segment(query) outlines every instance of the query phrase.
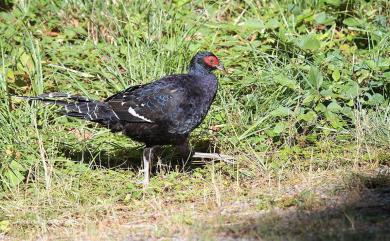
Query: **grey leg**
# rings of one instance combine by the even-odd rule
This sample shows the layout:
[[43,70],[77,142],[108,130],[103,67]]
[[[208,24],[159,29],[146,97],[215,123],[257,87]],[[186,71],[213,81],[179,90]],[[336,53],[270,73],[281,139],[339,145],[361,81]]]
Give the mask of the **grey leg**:
[[143,155],[144,173],[144,184],[143,182],[145,189],[148,185],[150,180],[150,175],[152,164],[152,162],[154,158],[154,152],[158,147],[159,146],[154,146],[152,147],[146,147],[143,151]]

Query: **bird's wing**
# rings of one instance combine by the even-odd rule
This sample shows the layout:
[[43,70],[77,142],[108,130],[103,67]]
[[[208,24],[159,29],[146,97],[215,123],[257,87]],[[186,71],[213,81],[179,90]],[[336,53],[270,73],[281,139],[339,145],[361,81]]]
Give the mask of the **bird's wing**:
[[105,99],[105,102],[117,100],[123,99],[124,98],[123,96],[129,93],[130,93],[135,90],[142,87],[143,86],[145,85],[134,85],[136,86],[131,86],[122,91],[119,92]]
[[121,93],[109,98],[106,100],[120,120],[131,122],[164,123],[164,121],[168,126],[172,120],[177,120],[178,115],[183,111],[181,107],[183,102],[186,100],[187,90],[177,78],[172,79],[168,78],[164,78],[163,80],[134,88],[129,88]]

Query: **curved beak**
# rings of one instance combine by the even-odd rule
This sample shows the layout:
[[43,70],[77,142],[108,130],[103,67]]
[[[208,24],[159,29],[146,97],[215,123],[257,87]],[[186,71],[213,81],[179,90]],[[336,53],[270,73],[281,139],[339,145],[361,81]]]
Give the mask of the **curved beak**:
[[227,72],[222,64],[218,64],[220,65],[215,66],[216,68],[226,74],[227,74]]

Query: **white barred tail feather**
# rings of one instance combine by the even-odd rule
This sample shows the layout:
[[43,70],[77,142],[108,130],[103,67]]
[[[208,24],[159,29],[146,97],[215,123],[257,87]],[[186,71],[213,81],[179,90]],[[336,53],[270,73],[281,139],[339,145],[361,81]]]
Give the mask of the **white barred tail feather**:
[[67,116],[82,118],[90,121],[101,122],[119,120],[118,116],[106,102],[101,102],[93,100],[83,96],[71,95],[66,93],[52,92],[53,93],[48,93],[37,96],[17,96],[15,97],[26,99],[30,101],[36,100],[44,103],[62,106],[64,111]]
[[[117,113],[113,109],[111,105],[107,101],[102,102],[98,101],[82,96],[77,95],[73,95],[66,93],[54,92],[47,93],[37,96],[16,96],[14,97],[26,99],[30,101],[36,100],[44,103],[62,106],[65,113],[68,116],[85,119],[90,121],[99,122],[104,124],[110,121],[119,121],[120,119]],[[152,121],[138,114],[134,111],[127,111],[132,115],[134,120],[129,122],[152,122]]]

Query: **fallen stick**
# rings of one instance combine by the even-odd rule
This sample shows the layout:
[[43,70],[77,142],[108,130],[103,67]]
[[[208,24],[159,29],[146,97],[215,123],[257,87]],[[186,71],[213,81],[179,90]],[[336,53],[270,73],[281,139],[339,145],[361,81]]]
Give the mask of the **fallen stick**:
[[191,157],[196,158],[209,159],[220,160],[221,160],[230,164],[234,164],[235,162],[235,158],[231,156],[217,153],[207,153],[195,152],[193,156]]

